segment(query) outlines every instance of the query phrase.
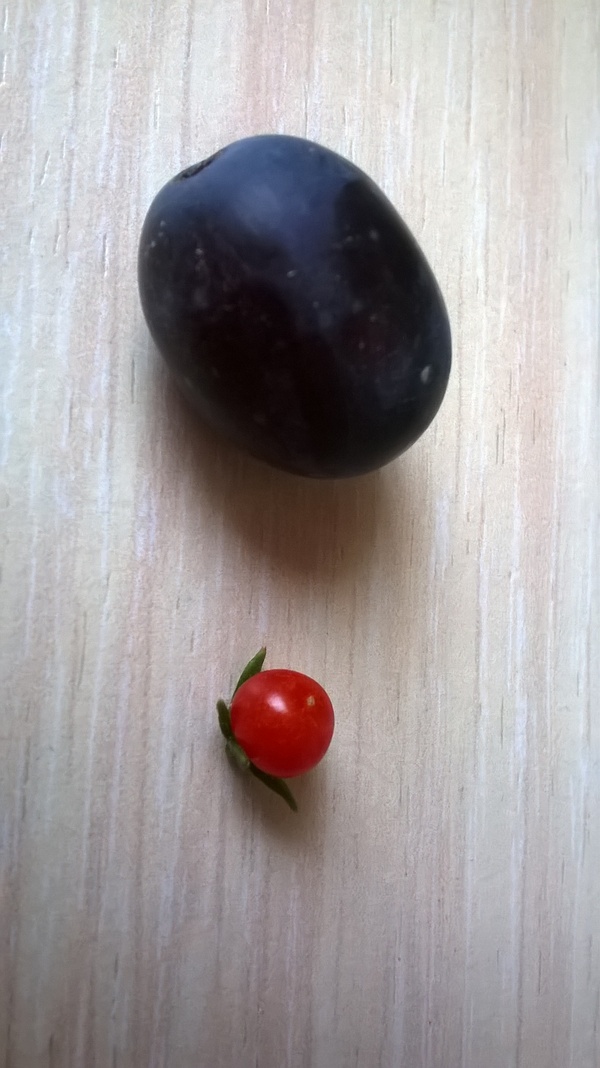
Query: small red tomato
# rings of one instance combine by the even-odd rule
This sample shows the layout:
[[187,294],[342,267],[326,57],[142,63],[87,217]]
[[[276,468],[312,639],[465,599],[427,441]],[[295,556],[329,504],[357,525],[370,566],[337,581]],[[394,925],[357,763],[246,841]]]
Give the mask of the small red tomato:
[[231,728],[235,739],[255,766],[268,774],[283,778],[295,777],[311,769],[323,758],[330,744],[334,729],[334,711],[327,693],[316,681],[301,673],[286,669],[272,669],[258,672],[241,685],[235,694],[230,708]]

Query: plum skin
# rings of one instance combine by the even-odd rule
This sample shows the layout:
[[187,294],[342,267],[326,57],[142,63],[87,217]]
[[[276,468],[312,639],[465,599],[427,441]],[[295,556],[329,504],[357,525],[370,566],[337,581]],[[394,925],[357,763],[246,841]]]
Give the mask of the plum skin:
[[138,276],[142,308],[153,339],[180,386],[204,420],[258,458],[287,471],[315,478],[349,477],[380,468],[410,447],[430,425],[443,400],[451,367],[451,336],[447,312],[436,279],[414,237],[385,195],[363,171],[329,149],[304,139],[280,135],[261,135],[237,141],[170,180],[155,197],[144,220],[139,247]]

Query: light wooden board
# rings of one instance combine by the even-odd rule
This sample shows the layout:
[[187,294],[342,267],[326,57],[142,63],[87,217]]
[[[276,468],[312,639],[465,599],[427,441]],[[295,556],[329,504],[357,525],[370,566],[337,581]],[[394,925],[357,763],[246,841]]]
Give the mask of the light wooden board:
[[[2,191],[0,844],[0,1062],[7,1067],[160,1068],[598,1068],[600,1060],[599,362],[600,9],[594,0],[150,0],[6,0],[1,15],[5,51],[0,88]],[[170,175],[239,136],[265,130],[308,135],[351,157],[382,185],[418,237],[446,293],[456,357],[449,393],[434,426],[406,457],[372,477],[332,486],[305,482],[264,469],[196,428],[150,346],[136,294],[136,248],[141,221],[153,195]],[[307,670],[327,687],[337,708],[337,737],[324,765],[298,785],[300,815],[233,773],[223,754],[213,708],[245,660],[266,640],[270,664]]]

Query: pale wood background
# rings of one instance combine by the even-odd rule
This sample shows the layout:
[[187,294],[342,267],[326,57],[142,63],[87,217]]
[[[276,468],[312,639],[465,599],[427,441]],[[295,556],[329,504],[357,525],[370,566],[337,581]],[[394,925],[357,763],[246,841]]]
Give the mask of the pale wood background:
[[[177,0],[7,0],[1,14],[5,52],[0,89],[2,148],[1,686],[0,1061],[6,1068],[160,1068],[597,1068],[600,1063],[599,374],[600,6],[594,0]],[[307,134],[348,155],[381,182],[419,238],[445,291],[454,331],[455,365],[447,399],[434,426],[407,456],[375,476],[341,485],[312,484],[266,470],[196,428],[149,344],[136,292],[136,239],[150,199],[170,174],[239,136],[262,130]],[[213,709],[242,664],[266,640],[270,664],[307,670],[328,687],[337,709],[337,734],[325,764],[298,785],[298,817],[254,783],[238,780],[224,758]]]

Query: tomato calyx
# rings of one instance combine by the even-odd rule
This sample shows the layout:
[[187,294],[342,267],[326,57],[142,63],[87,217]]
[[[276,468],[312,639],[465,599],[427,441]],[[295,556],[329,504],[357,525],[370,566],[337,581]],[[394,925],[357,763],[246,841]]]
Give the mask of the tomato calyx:
[[[283,799],[293,811],[297,813],[297,804],[291,791],[284,780],[261,770],[251,761],[240,744],[236,741],[231,724],[230,706],[220,698],[217,702],[217,709],[219,726],[226,743],[226,750],[233,761],[240,770],[249,772],[271,790]],[[232,698],[246,681],[261,671],[266,657],[266,648],[262,647],[259,651],[246,665],[239,678],[233,692]]]
[[263,646],[248,663],[243,670],[235,686],[232,697],[234,696],[241,687],[247,680],[261,671],[266,657],[267,648]]

